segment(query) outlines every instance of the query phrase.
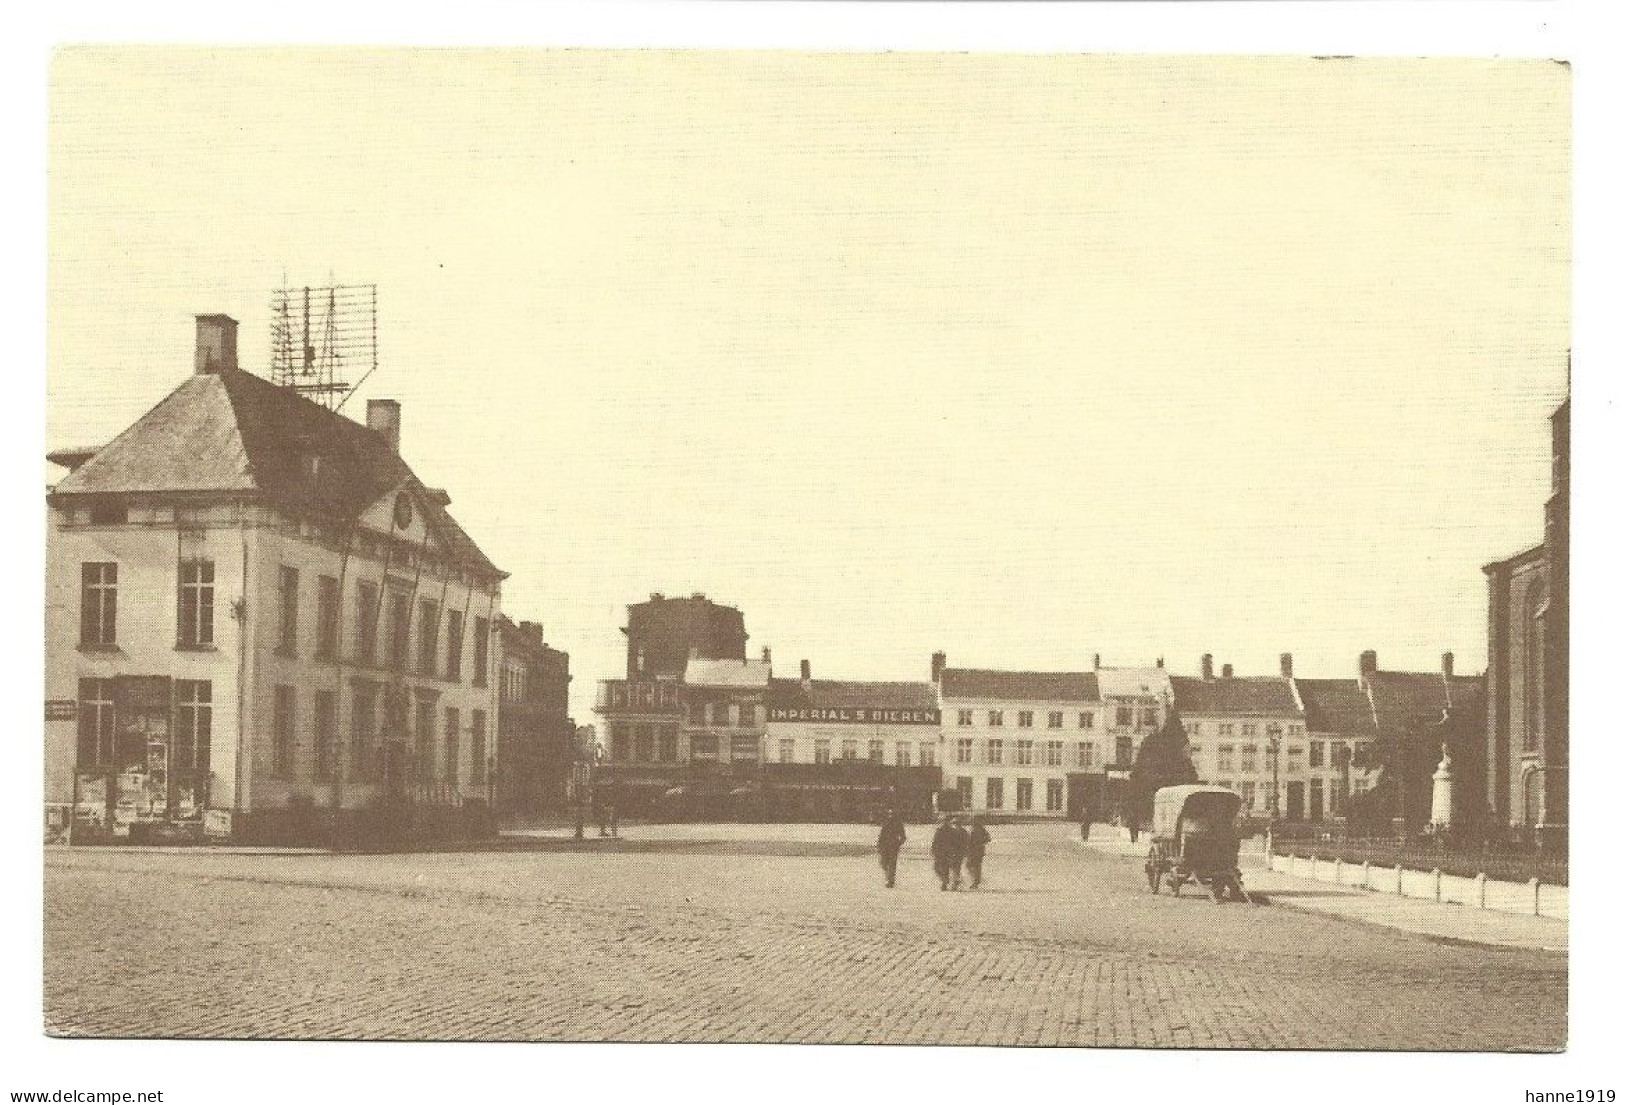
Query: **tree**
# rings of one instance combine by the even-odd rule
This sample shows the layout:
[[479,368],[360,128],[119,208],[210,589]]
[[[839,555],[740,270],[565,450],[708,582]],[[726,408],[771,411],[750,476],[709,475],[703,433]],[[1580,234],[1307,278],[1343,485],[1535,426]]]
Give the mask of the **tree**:
[[1176,707],[1170,703],[1165,710],[1165,718],[1161,727],[1142,741],[1130,773],[1128,811],[1136,825],[1149,819],[1153,797],[1158,789],[1168,786],[1197,783],[1198,776],[1189,756],[1189,748],[1186,733]]

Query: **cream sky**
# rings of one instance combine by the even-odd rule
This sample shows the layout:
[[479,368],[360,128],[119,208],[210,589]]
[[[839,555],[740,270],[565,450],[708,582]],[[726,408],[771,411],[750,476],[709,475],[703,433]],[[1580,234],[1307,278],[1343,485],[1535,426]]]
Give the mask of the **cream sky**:
[[652,592],[706,594],[744,609],[753,644],[833,678],[925,678],[933,648],[962,665],[1050,668],[1154,661],[1189,672],[1205,650],[1244,673],[1267,673],[1291,650],[1303,675],[1350,675],[1359,649],[1376,648],[1384,666],[1433,669],[1447,647],[1466,671],[1484,664],[1484,563],[1538,542],[1549,473],[1546,417],[1564,392],[1569,309],[1569,70],[1549,62],[618,52],[118,49],[68,50],[54,63],[51,126],[47,445],[106,441],[190,372],[193,313],[223,311],[241,319],[243,367],[267,371],[271,289],[281,283],[377,282],[382,366],[347,409],[386,395],[404,403],[403,452],[510,578],[503,604],[571,653],[577,719],[590,720],[592,684],[620,670],[625,605]]

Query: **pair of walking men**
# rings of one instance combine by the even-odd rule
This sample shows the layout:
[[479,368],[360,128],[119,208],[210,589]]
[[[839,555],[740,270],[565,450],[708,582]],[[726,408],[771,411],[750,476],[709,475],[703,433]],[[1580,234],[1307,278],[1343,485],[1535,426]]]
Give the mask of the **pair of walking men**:
[[[980,816],[972,817],[967,828],[959,817],[945,816],[933,835],[931,846],[934,869],[943,891],[960,889],[964,872],[968,869],[971,890],[981,885],[985,851],[991,839]],[[892,810],[888,810],[882,824],[878,844],[881,864],[888,889],[895,886],[898,856],[906,837],[902,819]]]

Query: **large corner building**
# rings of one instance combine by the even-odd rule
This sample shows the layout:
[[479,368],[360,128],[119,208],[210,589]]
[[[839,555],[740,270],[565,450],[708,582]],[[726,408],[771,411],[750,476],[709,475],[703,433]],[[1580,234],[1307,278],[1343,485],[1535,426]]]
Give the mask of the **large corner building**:
[[493,643],[503,576],[447,512],[448,495],[420,481],[400,456],[401,411],[393,401],[372,401],[365,426],[237,367],[235,320],[199,315],[193,375],[104,447],[54,452],[52,460],[70,471],[48,492],[45,773],[48,830],[73,828],[76,839],[208,834],[246,840],[296,840],[400,830],[460,831],[490,808],[497,751]]

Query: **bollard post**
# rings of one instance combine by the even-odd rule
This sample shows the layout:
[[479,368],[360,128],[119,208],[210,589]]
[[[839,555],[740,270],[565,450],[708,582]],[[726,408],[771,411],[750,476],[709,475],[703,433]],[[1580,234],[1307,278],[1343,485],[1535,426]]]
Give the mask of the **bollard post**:
[[1396,894],[1403,895],[1403,872],[1404,870],[1402,862],[1396,862],[1395,870]]
[[1482,871],[1475,876],[1477,902],[1478,908],[1482,909],[1486,908],[1486,898],[1487,874]]
[[1361,866],[1361,888],[1369,890],[1370,886],[1369,876],[1370,868],[1370,864],[1369,860],[1363,860]]
[[1311,881],[1318,881],[1318,868],[1317,857],[1315,853],[1311,852],[1309,859],[1309,877]]
[[1334,880],[1338,885],[1342,885],[1342,870],[1344,865],[1341,857],[1336,857],[1334,861]]
[[1532,899],[1532,907],[1533,915],[1537,917],[1541,915],[1540,908],[1540,881],[1537,877],[1531,879],[1529,883]]
[[1436,867],[1432,871],[1434,886],[1434,896],[1436,902],[1442,901],[1442,874],[1441,869]]

